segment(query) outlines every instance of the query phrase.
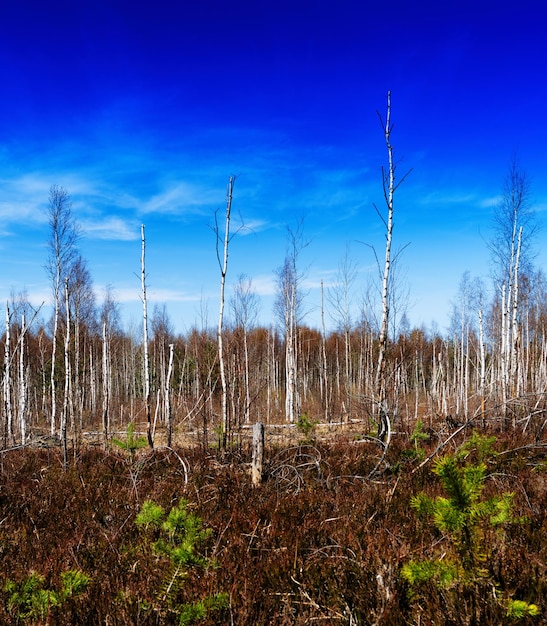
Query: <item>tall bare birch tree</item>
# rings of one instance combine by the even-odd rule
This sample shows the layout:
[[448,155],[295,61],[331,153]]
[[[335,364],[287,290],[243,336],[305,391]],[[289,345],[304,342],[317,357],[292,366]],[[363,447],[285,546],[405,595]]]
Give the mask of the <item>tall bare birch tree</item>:
[[13,418],[11,396],[11,370],[10,329],[11,323],[9,305],[10,304],[6,303],[5,330],[4,363],[4,373],[3,382],[5,418],[4,437],[4,447],[6,447],[7,442],[14,443]]
[[171,380],[173,370],[174,352],[174,343],[169,343],[169,360],[167,373],[165,383],[165,407],[166,417],[167,439],[167,446],[171,448],[172,442],[172,434],[173,430],[172,421],[172,414],[170,390]]
[[379,112],[378,116],[383,128],[387,151],[388,167],[382,167],[382,183],[387,213],[386,217],[375,207],[378,214],[383,222],[386,229],[386,243],[384,267],[382,277],[382,315],[378,340],[378,361],[376,365],[376,388],[380,405],[385,404],[386,392],[385,362],[388,343],[390,304],[390,296],[389,289],[392,258],[391,257],[391,246],[393,238],[393,216],[395,192],[410,172],[407,172],[397,183],[396,174],[396,166],[393,154],[393,146],[391,142],[391,134],[393,127],[391,120],[391,91],[387,91],[387,110],[385,120]]
[[62,187],[53,184],[49,192],[48,219],[50,234],[47,242],[48,254],[46,270],[52,284],[54,314],[53,323],[50,380],[51,408],[50,424],[51,430],[51,435],[55,435],[56,419],[56,369],[57,341],[63,280],[70,275],[70,270],[77,251],[77,243],[80,238],[80,229],[72,214],[72,201],[66,190]]
[[303,239],[303,225],[301,221],[296,230],[288,229],[288,239],[287,252],[283,266],[277,270],[277,284],[278,292],[275,306],[277,315],[283,326],[285,342],[285,417],[288,422],[293,423],[299,410],[299,402],[297,390],[298,370],[298,339],[297,335],[298,325],[302,316],[302,307],[303,295],[301,291],[301,284],[304,277],[298,266],[299,253],[307,246]]
[[66,319],[65,338],[64,353],[65,375],[65,381],[63,403],[63,407],[61,417],[61,435],[63,454],[63,463],[66,470],[68,463],[67,434],[67,426],[69,414],[71,385],[70,348],[71,336],[70,329],[71,325],[69,301],[69,281],[67,276],[65,279],[65,309]]
[[375,384],[381,420],[379,434],[381,440],[385,435],[385,430],[389,425],[385,411],[386,393],[386,381],[385,362],[388,344],[390,313],[390,295],[389,291],[392,260],[392,251],[394,200],[395,192],[410,172],[407,172],[398,182],[396,178],[396,165],[394,159],[394,152],[391,140],[392,127],[391,116],[391,91],[387,92],[387,110],[385,119],[378,113],[383,129],[387,151],[388,163],[387,168],[382,166],[382,182],[387,215],[385,216],[375,207],[378,214],[382,220],[386,229],[385,259],[383,268],[381,294],[382,312],[378,342],[378,358],[376,368]]
[[141,226],[141,296],[143,307],[143,357],[144,379],[144,399],[147,421],[147,435],[149,447],[153,449],[153,437],[151,419],[150,390],[149,354],[148,339],[148,322],[147,305],[146,282],[145,259],[145,227],[143,223]]
[[231,176],[227,187],[226,204],[224,233],[222,238],[218,222],[215,223],[216,243],[216,251],[221,275],[220,288],[220,295],[219,314],[217,332],[218,353],[222,393],[221,406],[222,448],[226,447],[230,427],[228,411],[228,393],[225,367],[223,337],[223,330],[225,299],[225,285],[228,266],[229,243],[231,238],[230,233],[230,226],[233,192],[235,181],[235,176]]
[[24,447],[26,443],[27,419],[27,380],[25,364],[25,344],[26,322],[25,314],[21,313],[21,332],[19,342],[19,397],[18,401],[19,411],[19,419],[21,435],[21,443]]

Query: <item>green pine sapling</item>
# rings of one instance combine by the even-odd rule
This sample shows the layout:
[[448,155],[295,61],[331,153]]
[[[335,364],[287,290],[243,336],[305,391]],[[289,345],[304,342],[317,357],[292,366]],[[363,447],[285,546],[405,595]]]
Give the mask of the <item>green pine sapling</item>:
[[135,436],[135,426],[134,422],[129,422],[127,429],[126,440],[112,438],[112,443],[121,449],[129,452],[132,462],[134,461],[136,452],[141,449],[147,446],[148,444],[147,438],[140,436]]
[[[488,531],[521,521],[512,516],[514,493],[505,493],[487,498],[482,497],[487,475],[487,467],[484,461],[492,452],[492,444],[496,440],[475,434],[455,455],[444,456],[436,460],[432,471],[439,479],[448,497],[439,496],[433,499],[422,492],[411,498],[411,506],[420,517],[431,519],[436,528],[443,534],[442,551],[437,558],[410,561],[403,566],[401,574],[414,591],[421,585],[431,583],[442,591],[464,589],[472,592],[473,619],[477,618],[480,612],[477,602],[481,597],[494,597],[497,603],[505,604],[507,615],[513,618],[539,615],[539,610],[536,605],[517,600],[504,601],[498,590],[498,583],[485,565],[491,558],[488,543]],[[473,452],[478,460],[474,463],[468,463],[468,457]],[[487,589],[493,593],[482,593]]]
[[184,626],[204,617],[210,612],[227,607],[228,598],[226,593],[215,593],[197,601],[188,603],[180,602],[177,597],[183,583],[194,568],[207,569],[217,566],[215,561],[202,555],[199,550],[201,545],[212,535],[211,528],[203,528],[202,520],[191,512],[186,501],[181,500],[178,505],[172,508],[167,515],[161,506],[151,501],[145,501],[135,520],[136,525],[158,537],[151,543],[154,554],[166,558],[170,566],[169,573],[165,579],[159,597],[161,603],[153,608],[158,612],[166,609],[177,614],[180,626]]
[[20,583],[8,579],[4,584],[3,591],[8,594],[8,609],[17,620],[43,620],[49,616],[52,609],[61,605],[70,598],[78,597],[87,590],[91,578],[80,570],[69,570],[61,574],[61,587],[59,591],[44,588],[45,577],[40,574],[33,572]]

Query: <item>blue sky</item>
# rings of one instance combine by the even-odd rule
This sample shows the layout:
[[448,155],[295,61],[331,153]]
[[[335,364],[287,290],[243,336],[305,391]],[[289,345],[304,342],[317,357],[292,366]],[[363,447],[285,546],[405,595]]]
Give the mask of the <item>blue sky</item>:
[[[398,264],[408,291],[408,315],[412,324],[445,327],[463,272],[489,278],[489,255],[486,244],[505,173],[515,153],[531,179],[533,204],[541,225],[547,220],[547,121],[547,52],[541,3],[466,2],[269,1],[129,3],[124,0],[67,2],[23,0],[0,5],[0,298],[25,288],[33,304],[51,299],[45,270],[48,190],[53,183],[65,187],[72,197],[74,213],[85,233],[81,245],[100,302],[106,284],[111,286],[127,321],[140,322],[140,224],[146,224],[149,307],[165,304],[176,330],[183,332],[197,323],[215,324],[218,308],[219,272],[212,229],[215,209],[223,211],[228,177],[236,174],[233,227],[247,225],[231,242],[227,290],[246,272],[261,298],[261,320],[271,323],[276,268],[283,264],[288,229],[304,219],[304,237],[309,243],[301,255],[309,325],[319,324],[320,283],[332,284],[347,248],[358,270],[352,293],[356,309],[376,271],[372,245],[382,258],[385,233],[372,204],[384,209],[380,169],[387,157],[377,112],[385,113],[386,91],[392,90],[393,141],[400,174],[413,170],[396,195],[394,247],[405,247]],[[546,268],[545,228],[537,240],[537,265]]]

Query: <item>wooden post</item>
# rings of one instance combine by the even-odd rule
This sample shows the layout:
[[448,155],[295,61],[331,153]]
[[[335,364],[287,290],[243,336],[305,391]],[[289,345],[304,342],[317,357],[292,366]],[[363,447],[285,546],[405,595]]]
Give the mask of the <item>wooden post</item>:
[[252,482],[253,486],[257,486],[261,484],[262,480],[263,455],[264,451],[264,425],[260,422],[254,423],[253,432],[253,440],[252,463]]

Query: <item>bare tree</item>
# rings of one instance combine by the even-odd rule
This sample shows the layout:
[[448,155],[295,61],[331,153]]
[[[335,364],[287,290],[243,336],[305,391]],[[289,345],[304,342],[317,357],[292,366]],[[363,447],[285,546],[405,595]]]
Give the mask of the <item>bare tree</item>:
[[229,243],[231,239],[230,230],[231,211],[233,195],[233,190],[235,182],[235,177],[231,176],[228,183],[226,200],[225,223],[223,236],[221,237],[220,229],[217,222],[215,225],[215,230],[217,243],[216,247],[217,257],[221,274],[220,293],[219,316],[217,330],[218,351],[220,374],[222,390],[221,411],[222,439],[222,448],[226,447],[230,426],[228,412],[228,395],[224,357],[223,334],[224,311],[225,301],[225,286],[228,264]]
[[470,272],[466,271],[462,276],[459,286],[457,299],[453,304],[451,324],[451,330],[454,341],[454,377],[456,401],[455,407],[456,415],[468,420],[468,403],[471,395],[469,378],[471,358],[470,351],[470,336],[476,334],[476,323],[481,321],[481,292],[485,289],[479,278],[471,278]]
[[244,418],[245,422],[249,422],[249,415],[251,400],[249,366],[249,356],[248,335],[250,330],[255,326],[258,314],[259,300],[257,295],[252,288],[252,280],[244,274],[240,275],[231,300],[231,305],[236,328],[240,328],[243,332],[244,365],[245,379],[245,401]]
[[514,156],[509,164],[508,171],[504,178],[501,198],[495,209],[493,217],[493,234],[491,239],[488,243],[493,265],[493,273],[495,285],[500,289],[503,283],[511,284],[514,273],[518,242],[518,234],[521,226],[525,236],[521,243],[520,258],[520,271],[524,274],[531,274],[534,254],[533,249],[534,240],[538,232],[537,216],[531,205],[531,183],[526,171],[521,168],[518,159]]
[[112,339],[113,333],[120,332],[120,316],[118,303],[115,300],[111,286],[107,286],[99,315],[102,326],[102,416],[103,430],[105,441],[105,445],[107,444],[110,430],[110,405],[112,389]]
[[21,313],[21,330],[19,342],[19,419],[21,434],[21,443],[24,447],[26,443],[27,421],[27,377],[25,363],[25,335],[27,331],[25,314]]
[[155,304],[151,324],[153,339],[153,351],[152,368],[156,374],[158,394],[157,402],[157,406],[162,403],[162,421],[167,424],[168,430],[168,440],[170,436],[169,415],[170,410],[169,387],[169,383],[168,379],[170,375],[168,368],[168,361],[171,357],[170,352],[174,335],[174,331],[165,304],[161,306]]
[[386,399],[386,386],[385,361],[388,344],[388,336],[390,317],[390,295],[389,291],[392,257],[391,252],[393,233],[394,197],[396,191],[410,172],[407,172],[397,183],[396,178],[396,164],[394,160],[394,152],[391,140],[392,127],[391,116],[391,91],[387,93],[387,111],[385,119],[378,113],[383,129],[387,151],[388,161],[387,169],[382,166],[382,177],[384,197],[387,211],[386,217],[375,207],[385,226],[386,234],[385,259],[382,280],[381,300],[382,304],[382,314],[378,342],[379,346],[375,385],[377,392],[377,399],[380,410],[381,422],[379,434],[381,439],[385,436],[385,432],[389,425],[385,423],[387,419],[385,403]]
[[533,259],[533,241],[538,228],[535,214],[531,207],[530,182],[526,173],[521,168],[516,157],[513,157],[504,180],[502,196],[494,214],[494,233],[489,245],[493,261],[494,281],[497,291],[501,298],[501,336],[499,373],[502,393],[502,410],[505,423],[508,395],[515,397],[519,394],[517,368],[520,344],[519,319],[519,288],[522,275],[531,275]]
[[11,320],[10,315],[9,304],[6,302],[5,329],[4,364],[4,378],[3,376],[5,418],[4,437],[4,447],[6,447],[8,441],[14,443],[13,421],[13,417],[11,397],[11,366],[10,335]]
[[53,184],[49,193],[48,218],[50,234],[47,244],[49,253],[46,265],[46,270],[52,284],[54,315],[53,324],[50,380],[51,390],[51,434],[54,435],[56,423],[56,378],[55,374],[57,342],[61,296],[61,289],[64,278],[68,277],[77,252],[77,243],[81,236],[80,229],[72,214],[72,202],[70,196],[64,188]]
[[171,448],[172,442],[172,412],[170,396],[170,385],[173,368],[174,354],[174,343],[169,343],[169,361],[165,384],[165,398],[166,416],[167,438],[167,446]]
[[70,402],[71,373],[70,358],[69,352],[71,339],[70,328],[69,286],[68,276],[65,280],[65,307],[66,319],[65,340],[64,351],[65,373],[65,380],[63,404],[63,408],[61,416],[61,436],[63,452],[63,463],[66,470],[68,463],[67,436],[67,426],[69,414]]
[[69,279],[69,286],[71,317],[74,330],[74,360],[73,375],[74,379],[73,392],[73,401],[78,409],[77,413],[79,417],[77,427],[81,431],[83,427],[83,417],[88,386],[82,380],[82,361],[85,354],[85,338],[90,336],[96,329],[96,315],[95,296],[91,276],[86,263],[80,254],[76,254],[72,264]]
[[141,295],[143,307],[143,356],[144,378],[144,398],[147,421],[147,435],[149,447],[153,449],[153,437],[151,421],[150,391],[149,355],[148,342],[148,325],[147,304],[146,283],[145,260],[145,227],[143,223],[141,226]]
[[303,296],[301,286],[304,276],[298,266],[299,256],[301,252],[308,244],[303,241],[303,225],[300,221],[296,230],[288,229],[288,237],[287,252],[283,266],[277,270],[277,286],[278,290],[275,309],[284,331],[285,345],[285,416],[287,421],[293,423],[299,410],[299,401],[297,391],[297,375],[298,353],[297,330],[302,317]]
[[343,333],[344,341],[344,386],[345,396],[343,408],[343,413],[351,412],[352,381],[351,356],[352,302],[353,289],[357,274],[357,267],[355,261],[353,261],[347,248],[344,256],[338,266],[338,270],[333,284],[328,288],[327,297],[332,309],[331,317],[337,324]]

